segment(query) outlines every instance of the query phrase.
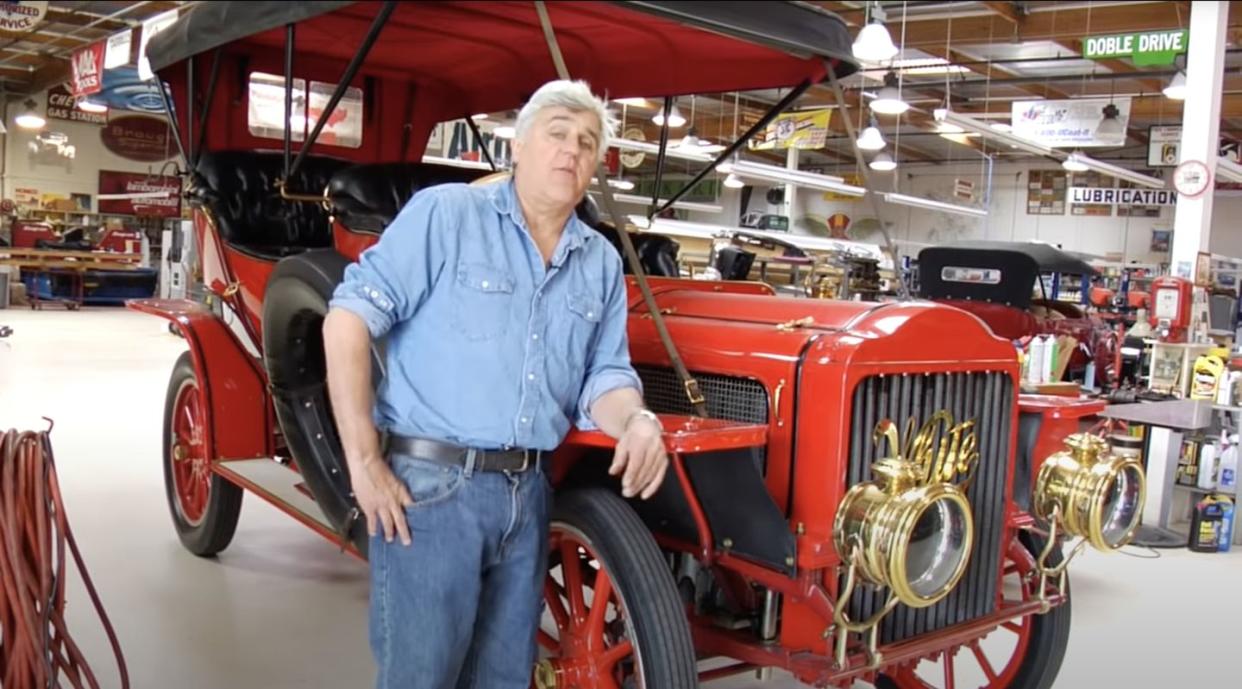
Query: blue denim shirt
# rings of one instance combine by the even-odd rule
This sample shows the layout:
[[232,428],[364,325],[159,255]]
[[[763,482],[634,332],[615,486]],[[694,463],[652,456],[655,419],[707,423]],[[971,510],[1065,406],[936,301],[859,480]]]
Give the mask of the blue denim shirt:
[[376,395],[375,420],[378,427],[398,434],[433,438],[479,448],[517,447],[550,450],[558,446],[573,424],[585,429],[596,428],[586,412],[599,395],[626,385],[641,390],[641,384],[630,363],[627,333],[627,295],[620,256],[603,237],[572,215],[547,267],[525,224],[511,180],[479,186],[446,183],[417,192],[373,246],[348,267],[329,304],[359,314],[375,339],[387,335],[386,373]]

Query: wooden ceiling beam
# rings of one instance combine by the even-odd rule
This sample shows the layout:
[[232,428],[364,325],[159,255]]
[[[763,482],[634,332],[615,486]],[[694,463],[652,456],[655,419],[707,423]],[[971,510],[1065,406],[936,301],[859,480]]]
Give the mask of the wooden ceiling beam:
[[[1105,59],[1103,60],[1095,60],[1096,64],[1108,69],[1114,74],[1125,74],[1139,70],[1132,63],[1122,59]],[[1057,44],[1078,55],[1082,55],[1084,51],[1082,38],[1076,39],[1057,39]],[[1137,78],[1133,80],[1147,89],[1158,92],[1162,91],[1165,84],[1161,80],[1153,78]]]
[[[1013,86],[1021,90],[1043,98],[1056,99],[1066,99],[1070,97],[1066,92],[1046,84],[1034,83],[1013,84]],[[988,79],[1001,79],[1024,76],[1019,72],[996,64],[989,63],[984,65],[970,65],[970,69]],[[976,62],[975,58],[966,55],[955,49],[947,49],[943,46],[929,46],[923,49],[926,53],[946,60],[951,63]]]
[[982,2],[981,4],[997,15],[1015,25],[1019,25],[1025,20],[1025,11],[1018,7],[1018,3],[1014,2]]

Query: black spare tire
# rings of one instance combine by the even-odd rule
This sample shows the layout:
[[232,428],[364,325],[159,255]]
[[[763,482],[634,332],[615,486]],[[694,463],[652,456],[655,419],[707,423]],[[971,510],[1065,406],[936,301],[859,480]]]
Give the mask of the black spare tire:
[[[346,536],[365,558],[368,538],[364,518],[349,519],[356,504],[352,496],[347,463],[338,436],[328,394],[322,332],[323,322],[333,290],[342,280],[349,261],[332,249],[307,251],[278,261],[268,283],[263,310],[263,357],[273,397],[275,412],[287,446],[310,492],[337,533],[349,522]],[[371,350],[373,389],[383,376],[382,343],[372,343]]]

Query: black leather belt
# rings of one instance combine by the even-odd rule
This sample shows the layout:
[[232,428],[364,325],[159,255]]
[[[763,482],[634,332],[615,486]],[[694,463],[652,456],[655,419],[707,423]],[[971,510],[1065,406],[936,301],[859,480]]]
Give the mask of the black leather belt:
[[537,465],[542,457],[544,451],[527,449],[493,450],[474,449],[436,440],[388,434],[385,439],[387,452],[395,452],[433,461],[465,467],[472,452],[475,456],[473,470],[480,471],[498,471],[521,472]]

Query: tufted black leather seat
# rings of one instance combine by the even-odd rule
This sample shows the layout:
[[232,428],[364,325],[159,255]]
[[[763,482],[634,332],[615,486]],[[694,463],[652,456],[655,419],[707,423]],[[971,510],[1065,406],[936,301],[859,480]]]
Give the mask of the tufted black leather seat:
[[[277,258],[307,249],[332,246],[331,229],[327,212],[320,203],[281,200],[275,183],[284,176],[283,154],[279,151],[235,151],[204,152],[187,191],[189,203],[205,206],[215,217],[222,239],[235,247],[266,258]],[[323,156],[307,156],[287,186],[291,193],[321,195],[333,174],[350,165],[350,161]]]
[[446,183],[468,183],[489,173],[486,171],[426,163],[377,163],[354,165],[336,172],[329,181],[327,187],[332,213],[341,224],[354,231],[381,233],[413,195],[423,188]]

